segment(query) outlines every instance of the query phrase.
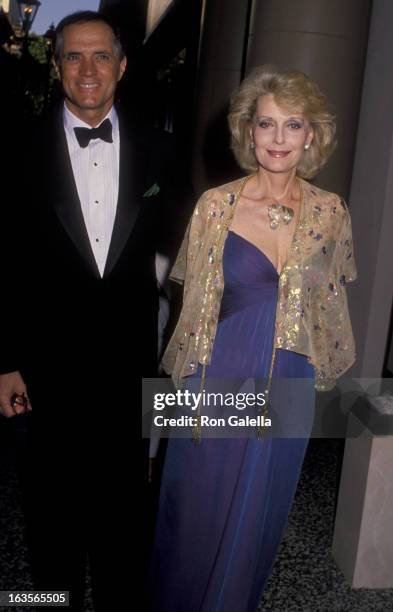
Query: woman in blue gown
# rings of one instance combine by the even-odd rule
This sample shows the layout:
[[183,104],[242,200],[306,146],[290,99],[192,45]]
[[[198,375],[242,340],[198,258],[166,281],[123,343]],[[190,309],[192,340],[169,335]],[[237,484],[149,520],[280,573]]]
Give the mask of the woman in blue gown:
[[[299,352],[293,338],[308,302],[309,313],[312,288],[296,304],[295,319],[288,321],[295,308],[289,302],[303,290],[287,280],[293,270],[299,278],[299,259],[295,265],[294,252],[299,254],[299,231],[305,228],[309,194],[305,183],[295,176],[308,165],[307,155],[314,138],[318,138],[318,126],[304,100],[305,89],[326,121],[323,128],[333,142],[334,128],[330,115],[328,130],[325,103],[316,86],[302,73],[280,73],[271,67],[262,67],[247,78],[232,100],[232,123],[238,107],[244,108],[246,99],[252,111],[248,120],[249,146],[257,165],[256,174],[240,182],[238,190],[235,183],[210,191],[204,211],[200,206],[194,214],[200,229],[188,237],[197,247],[194,253],[190,244],[185,259],[192,280],[185,283],[190,297],[187,325],[180,319],[177,338],[190,338],[189,344],[177,339],[177,356],[170,367],[171,343],[164,363],[170,371],[192,369],[185,381],[187,390],[198,391],[202,380],[205,391],[221,387],[236,393],[243,381],[252,379],[267,387],[268,415],[274,426],[270,432],[258,438],[255,428],[244,429],[242,436],[209,433],[205,436],[199,420],[200,440],[173,437],[169,442],[164,468],[151,569],[150,609],[159,612],[254,612],[257,608],[279,546],[296,489],[313,421],[315,368],[312,362],[313,353]],[[217,318],[214,328],[214,306],[208,318],[212,349],[208,359],[200,352],[197,365],[192,360],[192,340],[198,333],[189,331],[193,316],[196,330],[199,315],[208,309],[208,295],[215,295]],[[198,293],[192,296],[193,283],[203,283],[203,269],[209,266],[206,283],[211,283],[198,308]],[[322,209],[332,195],[314,188]],[[279,334],[292,336],[293,349],[280,345]],[[207,258],[199,271],[196,265],[205,247]],[[286,98],[283,84],[293,84],[290,93]],[[213,414],[225,414],[225,407],[220,406]],[[217,237],[216,245],[209,238],[209,233]],[[277,312],[285,323],[280,328]],[[279,203],[284,195],[286,207]],[[185,294],[184,311],[188,303]]]

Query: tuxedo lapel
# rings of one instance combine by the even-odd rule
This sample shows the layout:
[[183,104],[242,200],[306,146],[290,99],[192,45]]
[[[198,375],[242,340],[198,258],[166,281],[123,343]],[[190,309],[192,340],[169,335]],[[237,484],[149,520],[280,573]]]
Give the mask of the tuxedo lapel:
[[104,273],[104,277],[110,274],[126,245],[134,226],[140,210],[143,185],[143,150],[137,146],[136,135],[127,129],[120,114],[119,115],[120,143],[119,188],[118,201],[114,226],[109,250]]
[[[86,228],[70,159],[62,117],[62,110],[60,109],[48,126],[50,141],[54,142],[53,134],[56,134],[54,152],[52,147],[48,147],[48,166],[53,169],[50,179],[49,196],[58,217],[64,228],[83,259],[88,265],[96,277],[101,278],[91,246]],[[117,207],[113,231],[104,272],[104,276],[109,276],[125,247],[133,229],[141,207],[142,195],[146,186],[144,182],[147,161],[143,141],[138,138],[136,132],[131,130],[119,113],[120,146],[119,187]]]
[[52,128],[52,140],[54,132],[57,136],[56,141],[55,152],[51,148],[52,161],[49,157],[49,163],[55,166],[51,177],[52,183],[49,192],[50,197],[57,215],[59,219],[81,256],[91,269],[95,276],[99,277],[100,275],[90,243],[84,220],[80,202],[74,177],[62,120],[62,113],[59,113]]

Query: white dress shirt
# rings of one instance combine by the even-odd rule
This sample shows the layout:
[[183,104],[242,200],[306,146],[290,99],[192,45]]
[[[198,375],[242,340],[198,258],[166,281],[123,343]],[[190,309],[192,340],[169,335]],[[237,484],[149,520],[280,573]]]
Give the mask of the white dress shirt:
[[103,276],[114,224],[118,199],[119,183],[119,163],[120,141],[119,127],[117,114],[113,106],[104,119],[109,118],[112,124],[112,133],[113,143],[108,143],[98,139],[92,139],[86,148],[80,147],[74,131],[74,127],[92,127],[76,117],[64,104],[63,119],[67,142],[74,176],[84,219],[92,250],[101,276]]

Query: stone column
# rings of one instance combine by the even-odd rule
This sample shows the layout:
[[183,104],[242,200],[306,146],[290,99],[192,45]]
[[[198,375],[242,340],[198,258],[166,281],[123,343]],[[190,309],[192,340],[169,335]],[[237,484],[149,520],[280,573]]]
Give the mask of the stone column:
[[241,80],[245,45],[249,20],[249,0],[205,0],[202,18],[201,36],[194,118],[193,161],[193,178],[194,188],[197,195],[209,187],[232,179],[241,174],[232,158],[229,148],[229,141],[226,118],[229,99],[232,92],[239,84]]
[[393,92],[393,42],[391,28],[393,21],[393,3],[382,0],[374,0],[360,117],[357,138],[357,144],[350,197],[351,211],[355,244],[355,254],[359,275],[349,294],[352,318],[358,353],[357,363],[353,369],[353,375],[361,377],[380,377],[388,344],[388,332],[393,300],[393,276],[392,272],[393,250],[393,116],[392,108]]
[[369,0],[303,0],[290,1],[286,0],[255,0],[250,31],[247,62],[247,71],[256,66],[265,63],[272,63],[281,68],[301,70],[315,80],[326,95],[333,111],[337,116],[337,130],[338,145],[337,149],[326,167],[315,180],[318,185],[347,197],[350,183],[359,107],[365,53],[368,29],[370,4]]
[[[359,276],[349,292],[349,301],[358,355],[352,374],[358,377],[363,387],[367,387],[367,379],[375,379],[374,389],[376,394],[389,383],[380,379],[388,344],[388,335],[393,299],[393,115],[392,111],[393,89],[393,42],[391,28],[393,21],[393,3],[382,0],[375,0],[373,4],[354,167],[350,196],[350,208],[352,217],[356,260]],[[333,553],[338,563],[354,587],[382,588],[393,587],[393,499],[391,469],[393,457],[393,436],[387,437],[349,438],[346,443],[335,528]]]
[[[349,435],[356,427],[356,432],[363,432],[357,437],[347,439],[345,450],[335,525],[333,548],[333,556],[353,588],[393,588],[393,484],[391,476],[391,468],[393,460],[393,435],[382,436],[374,434],[373,427],[365,426],[357,415],[351,415],[349,422]],[[366,419],[378,425],[378,419],[383,421],[383,417],[365,415]]]

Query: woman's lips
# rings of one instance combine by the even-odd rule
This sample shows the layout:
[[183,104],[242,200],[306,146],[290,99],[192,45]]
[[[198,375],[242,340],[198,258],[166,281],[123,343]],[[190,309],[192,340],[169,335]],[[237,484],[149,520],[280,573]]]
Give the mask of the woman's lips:
[[288,154],[289,156],[290,151],[281,151],[269,150],[267,151],[270,156],[276,158],[282,158],[287,156]]

